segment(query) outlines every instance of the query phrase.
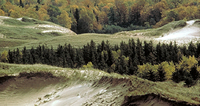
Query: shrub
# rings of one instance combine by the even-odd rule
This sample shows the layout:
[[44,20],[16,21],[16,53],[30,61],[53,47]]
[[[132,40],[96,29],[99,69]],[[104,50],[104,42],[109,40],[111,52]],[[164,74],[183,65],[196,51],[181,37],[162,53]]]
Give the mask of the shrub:
[[1,55],[0,57],[0,61],[3,62],[8,62],[8,51],[4,50]]

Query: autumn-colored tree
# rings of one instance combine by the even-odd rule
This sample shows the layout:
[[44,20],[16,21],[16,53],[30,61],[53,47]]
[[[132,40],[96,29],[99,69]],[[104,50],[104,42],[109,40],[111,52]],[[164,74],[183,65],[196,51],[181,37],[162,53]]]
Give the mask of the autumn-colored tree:
[[72,24],[71,18],[70,18],[68,13],[64,10],[63,10],[59,16],[56,18],[58,18],[58,22],[62,25],[68,28],[71,28],[71,22]]
[[43,7],[42,7],[37,11],[38,17],[38,19],[41,20],[45,21],[49,20],[50,17],[49,16],[47,13],[47,10]]
[[119,0],[115,0],[115,4],[119,17],[119,24],[127,23],[128,21],[129,12],[127,7],[124,2],[125,1]]
[[5,14],[5,12],[4,11],[0,9],[0,16],[4,16]]
[[36,8],[28,8],[27,10],[26,8],[25,16],[32,18],[37,19],[39,18],[37,13],[35,9]]
[[4,50],[1,54],[0,59],[1,62],[8,62],[8,51]]
[[80,12],[80,18],[78,22],[78,28],[77,28],[79,32],[80,33],[93,32],[93,19],[95,19],[93,16],[93,14],[87,14],[90,12],[87,12],[87,9],[82,9]]

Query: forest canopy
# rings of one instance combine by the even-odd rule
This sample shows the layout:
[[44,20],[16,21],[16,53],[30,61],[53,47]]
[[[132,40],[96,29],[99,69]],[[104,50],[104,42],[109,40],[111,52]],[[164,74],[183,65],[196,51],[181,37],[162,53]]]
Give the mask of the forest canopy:
[[72,30],[77,33],[86,33],[90,32],[103,33],[113,33],[124,30],[134,30],[147,28],[158,27],[162,26],[170,22],[180,20],[185,20],[200,19],[200,10],[199,3],[200,5],[200,0],[0,0],[0,16],[8,16],[12,17],[17,18],[25,16],[41,20],[50,21],[68,28]]

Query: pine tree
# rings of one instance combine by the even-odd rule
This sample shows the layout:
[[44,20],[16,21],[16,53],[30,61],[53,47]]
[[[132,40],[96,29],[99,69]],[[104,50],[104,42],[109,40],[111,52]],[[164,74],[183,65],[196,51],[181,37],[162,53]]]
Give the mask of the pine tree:
[[130,58],[128,64],[129,62],[128,68],[129,66],[129,70],[128,74],[131,75],[136,74],[138,68],[137,65],[137,59],[135,57],[134,59]]
[[28,62],[28,54],[26,50],[26,48],[25,46],[22,52],[22,60],[23,64],[27,64]]
[[161,81],[165,81],[166,79],[165,74],[166,74],[165,70],[164,70],[162,65],[159,65],[157,72],[158,70],[158,80]]
[[20,7],[24,8],[22,7],[24,7],[24,3],[23,5],[22,0],[20,0]]
[[103,50],[100,56],[100,58],[99,69],[103,70],[107,69],[107,65],[104,59],[104,55]]
[[79,48],[80,49],[76,49],[76,63],[77,61],[76,65],[77,63],[76,67],[78,68],[83,67],[81,66],[85,64],[83,57],[83,53],[81,49]]
[[40,4],[40,0],[37,0],[37,3]]
[[21,62],[21,54],[18,48],[17,49],[17,50],[15,54],[15,58],[16,56],[15,61],[16,64],[20,64]]
[[196,48],[197,49],[193,42],[190,42],[189,46],[188,47],[188,52],[190,56],[194,56],[193,55],[195,56],[196,52]]
[[138,38],[137,42],[136,53],[137,51],[138,61],[141,66],[145,61],[144,53],[143,49],[142,44]]
[[90,44],[90,54],[91,60],[90,60],[93,64],[95,67],[97,63],[96,61],[97,59],[96,60],[97,54],[97,52],[95,43],[92,39],[91,41]]
[[14,59],[13,52],[12,53],[9,49],[8,54],[8,62],[10,63],[14,63]]
[[200,43],[198,41],[197,46],[197,47],[195,55],[196,58],[200,57]]
[[108,56],[107,65],[110,67],[114,62],[114,57],[112,53],[112,51],[109,47],[108,52]]
[[156,46],[156,52],[157,62],[160,63],[161,63],[161,57],[162,59],[161,52],[162,54],[161,50],[161,46],[160,41]]

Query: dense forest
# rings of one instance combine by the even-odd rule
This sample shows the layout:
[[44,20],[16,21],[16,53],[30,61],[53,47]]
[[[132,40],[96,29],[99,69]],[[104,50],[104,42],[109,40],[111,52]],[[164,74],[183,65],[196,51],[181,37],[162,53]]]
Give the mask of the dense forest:
[[0,0],[0,16],[8,16],[12,17],[17,18],[25,16],[41,20],[50,21],[68,28],[72,30],[77,33],[86,33],[90,32],[105,33],[114,33],[118,31],[127,30],[131,30],[142,29],[146,28],[159,27],[164,25],[170,22],[178,20],[183,20],[200,19],[200,10],[199,3],[200,5],[200,0]]
[[108,41],[104,42],[103,40],[101,44],[96,44],[93,40],[82,48],[74,48],[71,44],[59,45],[56,49],[50,48],[44,45],[34,48],[27,50],[25,46],[23,50],[18,49],[11,51],[6,51],[2,52],[0,59],[2,62],[6,62],[20,64],[45,64],[62,67],[75,68],[94,68],[98,69],[103,70],[110,73],[113,72],[121,74],[136,75],[143,78],[154,81],[158,81],[173,80],[177,82],[184,81],[190,85],[195,83],[199,76],[200,67],[197,66],[200,65],[200,59],[197,57],[200,57],[200,43],[195,44],[191,42],[187,48],[186,46],[178,47],[176,43],[164,44],[159,43],[154,47],[152,42],[145,42],[147,41],[141,42],[140,40],[134,41],[134,39],[130,39],[128,43],[122,42],[121,41],[120,45],[111,46]]

